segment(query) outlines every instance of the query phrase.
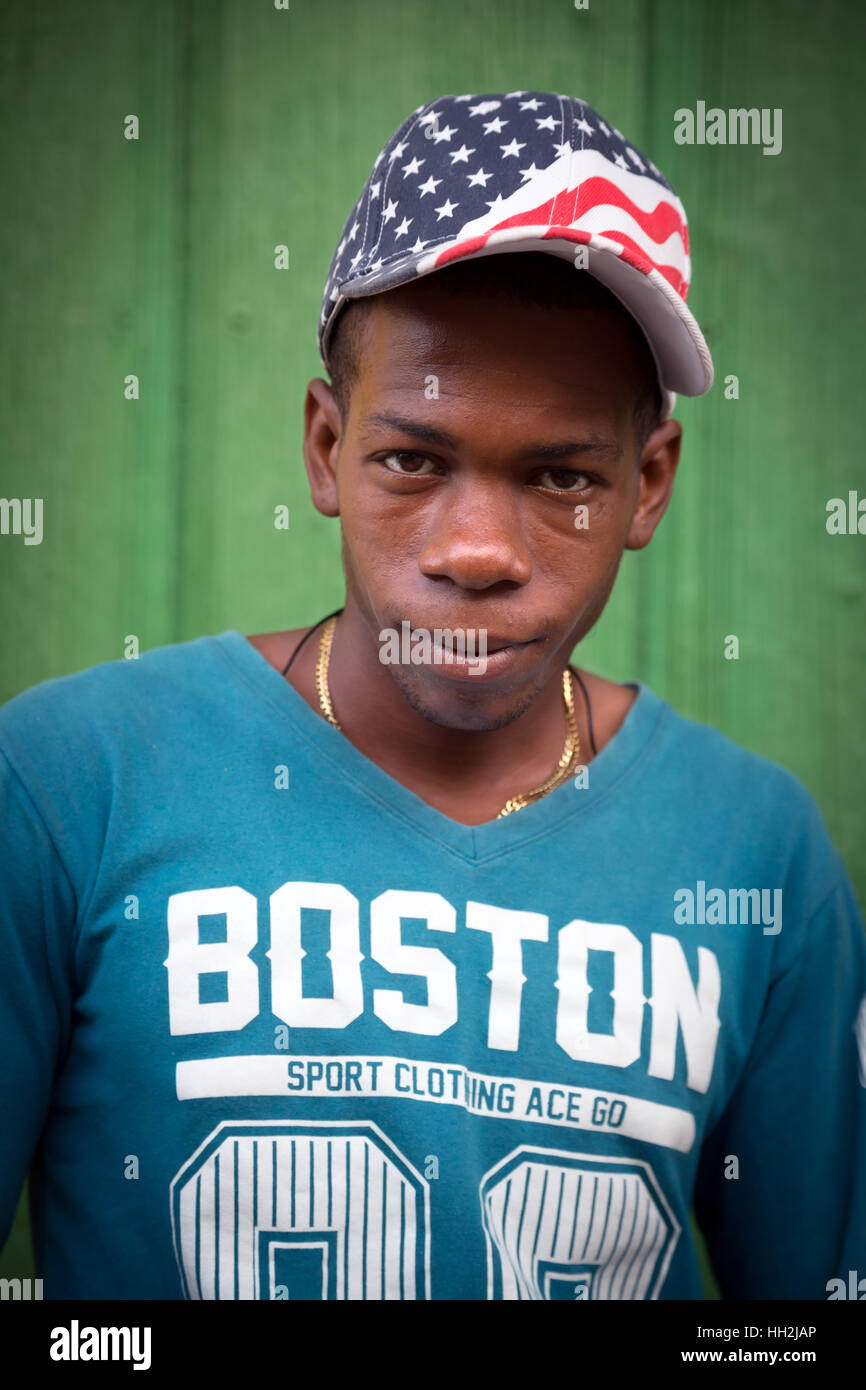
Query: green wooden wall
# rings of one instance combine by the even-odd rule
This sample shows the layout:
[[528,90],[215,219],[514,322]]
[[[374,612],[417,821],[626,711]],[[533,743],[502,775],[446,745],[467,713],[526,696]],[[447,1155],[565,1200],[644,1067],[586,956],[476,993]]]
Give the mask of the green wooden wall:
[[[690,302],[714,352],[718,383],[706,399],[679,402],[685,445],[673,504],[649,550],[627,555],[602,625],[580,650],[581,663],[616,679],[641,678],[680,710],[793,769],[815,793],[866,907],[866,818],[863,799],[866,537],[826,534],[826,500],[866,489],[863,432],[864,193],[860,101],[866,85],[866,9],[849,0],[593,0],[581,11],[568,0],[327,0],[292,0],[285,11],[268,0],[6,0],[0,15],[0,286],[0,495],[44,498],[43,544],[0,535],[0,701],[43,679],[121,656],[126,634],[137,634],[143,649],[234,626],[248,633],[310,623],[342,601],[338,524],[317,516],[309,502],[300,449],[303,388],[320,370],[314,337],[321,287],[340,228],[384,139],[410,110],[441,93],[542,88],[583,96],[650,155],[676,186],[689,214],[694,273]],[[783,152],[772,158],[756,147],[676,146],[673,112],[696,104],[783,109]],[[274,530],[273,508],[290,506],[290,530]],[[124,377],[140,377],[140,400],[124,399]],[[289,270],[273,269],[276,244],[289,246]],[[739,661],[722,656],[727,635],[739,636]],[[740,399],[725,400],[722,380],[737,375]],[[122,136],[128,114],[140,118],[138,141]]]

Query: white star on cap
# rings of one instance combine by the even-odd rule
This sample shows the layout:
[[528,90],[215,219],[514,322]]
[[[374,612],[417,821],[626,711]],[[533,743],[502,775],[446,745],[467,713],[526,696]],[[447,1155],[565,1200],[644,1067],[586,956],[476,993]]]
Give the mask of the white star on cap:
[[527,181],[540,172],[533,161],[529,169],[521,170],[521,175],[524,181]]
[[594,128],[583,118],[582,118],[576,122],[576,128],[591,136],[593,134]]
[[464,143],[459,150],[448,153],[453,165],[459,162],[468,162],[469,156],[476,151],[473,149],[468,149]]
[[434,179],[431,175],[425,182],[419,185],[419,191],[422,198],[426,193],[434,194],[438,186],[442,181],[442,179]]
[[410,249],[414,253],[420,253],[424,248],[426,242],[421,241],[421,239],[416,237],[416,241]]
[[350,261],[353,270],[364,253],[360,249]]
[[407,234],[409,227],[414,219],[408,219],[404,216],[403,220],[399,227],[394,231],[395,239],[403,235]]
[[529,109],[534,111],[539,109],[540,103],[537,99],[533,98],[526,101],[520,101],[520,109],[525,110]]
[[493,175],[485,172],[480,167],[476,172],[468,175],[469,187],[480,185],[486,189],[486,183]]
[[456,134],[456,129],[447,124],[445,128],[434,132],[433,138],[435,143],[438,143],[443,140],[449,141],[455,132]]
[[499,108],[502,103],[498,100],[489,100],[481,102],[470,108],[469,113],[470,116],[484,115]]
[[485,134],[494,133],[500,133],[508,122],[502,121],[499,117],[495,117],[492,121],[484,123],[484,130]]
[[556,128],[556,123],[554,118],[551,114],[544,118],[536,118],[536,123],[539,130],[544,129],[549,129],[552,133]]
[[390,199],[389,199],[388,204],[383,214],[383,220],[386,222],[390,221],[396,214],[397,203]]
[[418,172],[421,166],[425,161],[423,159],[419,161],[417,157],[413,157],[409,164],[403,167],[403,176],[405,177]]
[[572,149],[568,141],[561,144],[555,144],[554,148],[558,157],[568,156],[572,154]]
[[439,208],[435,209],[438,214],[437,221],[442,219],[444,217],[452,217],[453,211],[458,205],[457,203],[452,203],[450,199],[446,199],[446,202]]
[[645,167],[644,163],[633,149],[627,146],[626,152],[629,157],[638,167],[642,172]]
[[381,182],[377,182],[370,185],[370,195],[371,199],[375,199],[379,197]]
[[356,220],[352,228],[349,235],[349,240],[353,240],[358,232],[360,225],[356,218]]
[[507,145],[499,146],[502,151],[503,157],[513,156],[518,158],[520,149],[525,148],[525,142],[519,143],[514,139]]
[[500,207],[504,205],[504,201],[501,195],[497,195],[497,198],[492,202],[487,203],[488,208],[492,211],[497,211]]
[[625,160],[621,154],[616,154],[614,161],[619,167],[628,170],[628,165]]
[[610,131],[604,121],[600,121],[599,124],[600,128],[606,136],[610,136]]
[[407,146],[405,141],[400,141],[389,155],[389,162],[402,156]]

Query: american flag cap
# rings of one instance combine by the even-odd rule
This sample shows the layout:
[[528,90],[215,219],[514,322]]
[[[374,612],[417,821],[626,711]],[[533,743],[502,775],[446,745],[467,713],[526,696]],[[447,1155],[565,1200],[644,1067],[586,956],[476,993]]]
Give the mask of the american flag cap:
[[329,269],[318,327],[319,349],[327,369],[330,336],[341,309],[352,299],[375,295],[469,257],[510,252],[543,251],[568,260],[603,283],[617,297],[641,327],[655,360],[663,396],[663,418],[673,410],[676,392],[692,397],[707,393],[713,382],[713,362],[701,330],[686,304],[691,275],[686,213],[672,187],[654,164],[582,99],[546,92],[520,91],[499,94],[444,96],[418,107],[399,127],[384,146],[344,228]]

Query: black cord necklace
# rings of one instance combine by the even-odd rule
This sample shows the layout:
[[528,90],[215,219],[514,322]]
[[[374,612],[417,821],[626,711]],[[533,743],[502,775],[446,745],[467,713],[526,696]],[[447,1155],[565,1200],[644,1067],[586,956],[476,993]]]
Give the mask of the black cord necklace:
[[318,621],[313,627],[312,626],[297,645],[291,657],[282,671],[282,675],[285,676],[290,668],[294,660],[301,648],[314,631],[318,628],[331,617],[338,614],[343,610],[335,610]]
[[[597,756],[597,750],[595,742],[590,698],[584,682],[578,671],[572,666],[568,666],[581,687],[586,705],[588,730],[590,743],[594,755]],[[339,614],[342,608],[326,615],[312,627],[308,631],[300,641],[282,671],[282,676],[286,675],[301,648],[314,631],[330,618]]]

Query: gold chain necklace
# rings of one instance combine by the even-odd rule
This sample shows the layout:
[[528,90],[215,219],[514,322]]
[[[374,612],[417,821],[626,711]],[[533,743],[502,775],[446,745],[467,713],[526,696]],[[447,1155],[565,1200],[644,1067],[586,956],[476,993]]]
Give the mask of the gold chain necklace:
[[[580,745],[574,709],[572,676],[570,670],[566,667],[562,680],[562,690],[566,713],[567,733],[565,744],[556,768],[551,776],[539,786],[532,790],[509,799],[496,818],[501,818],[545,796],[565,780],[573,763],[579,758]],[[324,626],[319,644],[316,668],[316,684],[320,708],[325,717],[334,727],[342,732],[334,711],[329,689],[328,676],[331,650],[334,632],[338,615],[333,615]]]

